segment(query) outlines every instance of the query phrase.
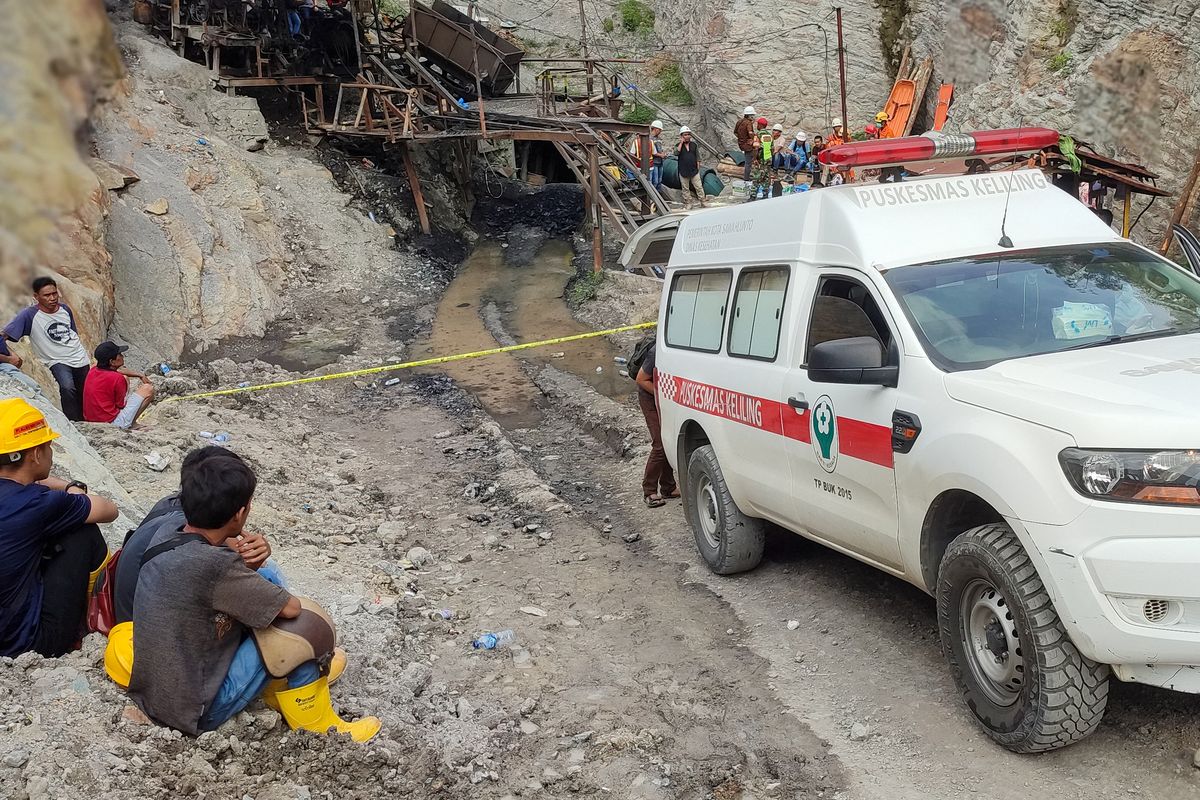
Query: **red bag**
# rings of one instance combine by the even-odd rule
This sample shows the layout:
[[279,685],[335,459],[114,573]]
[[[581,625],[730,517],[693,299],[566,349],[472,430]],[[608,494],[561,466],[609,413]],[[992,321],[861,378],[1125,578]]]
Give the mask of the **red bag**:
[[99,632],[107,636],[112,627],[116,624],[115,615],[114,589],[117,565],[123,548],[115,551],[102,568],[96,579],[89,597],[86,618],[87,632]]

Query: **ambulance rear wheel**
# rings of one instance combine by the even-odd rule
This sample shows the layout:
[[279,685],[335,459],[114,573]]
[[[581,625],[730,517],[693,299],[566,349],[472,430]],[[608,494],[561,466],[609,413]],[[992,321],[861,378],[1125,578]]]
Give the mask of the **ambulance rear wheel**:
[[961,694],[980,725],[993,740],[1016,753],[1044,752],[1076,743],[1094,731],[1102,719],[1107,703],[1109,668],[1084,657],[1072,643],[1033,564],[1011,528],[1003,523],[993,523],[965,531],[950,544],[940,565],[937,586],[937,607],[942,648]]
[[753,569],[762,560],[765,538],[765,527],[763,521],[743,515],[731,497],[712,445],[704,445],[694,450],[687,464],[685,503],[686,517],[695,539],[698,550],[710,569],[717,574],[728,575]]

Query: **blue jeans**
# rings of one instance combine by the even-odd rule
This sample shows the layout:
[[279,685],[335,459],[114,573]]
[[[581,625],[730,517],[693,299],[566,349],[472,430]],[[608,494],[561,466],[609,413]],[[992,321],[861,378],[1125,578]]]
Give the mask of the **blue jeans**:
[[776,169],[784,169],[788,171],[797,171],[800,167],[800,159],[796,154],[788,152],[778,152],[773,157],[773,167]]
[[656,189],[660,187],[662,183],[663,172],[663,168],[661,165],[655,166],[652,165],[649,172],[649,181]]
[[[252,635],[247,635],[240,644],[221,687],[201,718],[199,726],[202,731],[214,730],[242,710],[260,695],[270,679]],[[309,660],[288,674],[288,688],[296,688],[307,685],[317,680],[320,675],[316,662]],[[269,560],[258,570],[259,575],[275,584],[286,588],[285,580],[276,562]]]
[[26,375],[19,369],[12,365],[7,363],[0,363],[0,375],[5,375],[12,378],[26,387],[35,390],[39,395],[42,394],[40,386],[33,379]]
[[300,34],[301,28],[301,18],[299,12],[295,10],[289,10],[287,13],[287,17],[290,34],[294,37]]

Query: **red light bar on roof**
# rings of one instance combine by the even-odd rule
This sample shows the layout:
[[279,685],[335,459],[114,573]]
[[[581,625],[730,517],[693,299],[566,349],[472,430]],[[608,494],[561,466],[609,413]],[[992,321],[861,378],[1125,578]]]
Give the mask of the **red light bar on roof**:
[[1021,128],[981,131],[965,134],[940,134],[935,136],[925,135],[847,143],[824,150],[819,155],[819,161],[824,165],[843,168],[894,166],[929,160],[1012,155],[1035,152],[1059,144],[1059,132],[1046,128]]

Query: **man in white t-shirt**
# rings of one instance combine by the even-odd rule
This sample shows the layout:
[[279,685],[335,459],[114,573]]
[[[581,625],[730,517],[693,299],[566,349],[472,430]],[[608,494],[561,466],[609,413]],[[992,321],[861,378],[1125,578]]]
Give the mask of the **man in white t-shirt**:
[[91,366],[90,357],[79,336],[75,320],[71,311],[61,300],[56,282],[47,276],[35,279],[32,286],[36,303],[19,313],[0,333],[0,344],[5,339],[17,342],[28,336],[34,354],[49,368],[59,386],[62,409],[67,418],[73,421],[83,421],[82,400],[83,387]]

